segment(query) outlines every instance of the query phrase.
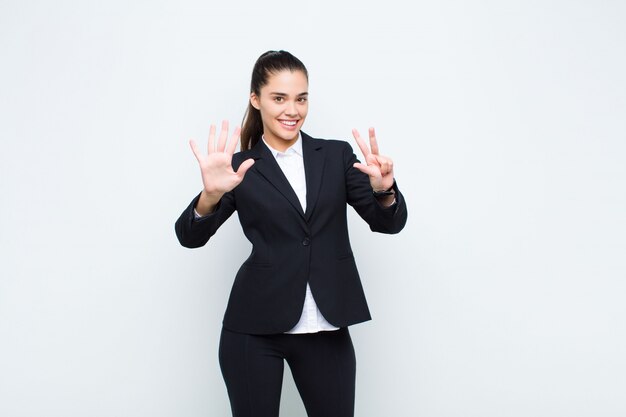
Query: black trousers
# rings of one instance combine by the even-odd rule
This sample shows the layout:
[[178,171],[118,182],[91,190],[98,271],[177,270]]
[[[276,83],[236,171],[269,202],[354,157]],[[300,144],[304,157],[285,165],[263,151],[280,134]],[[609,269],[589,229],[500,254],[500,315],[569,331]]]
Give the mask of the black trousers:
[[348,329],[342,328],[335,331],[323,331],[318,333],[302,334],[250,335],[222,329],[219,348],[220,367],[225,381],[232,409],[233,417],[278,417],[283,377],[284,361],[287,361],[309,417],[354,417],[354,402],[356,363],[354,350]]

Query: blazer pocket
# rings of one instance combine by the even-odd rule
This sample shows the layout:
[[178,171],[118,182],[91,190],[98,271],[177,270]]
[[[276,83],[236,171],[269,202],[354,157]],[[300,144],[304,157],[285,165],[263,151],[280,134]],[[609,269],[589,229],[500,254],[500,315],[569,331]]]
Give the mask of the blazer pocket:
[[340,256],[336,259],[337,261],[352,260],[354,259],[354,255],[352,253],[348,253]]

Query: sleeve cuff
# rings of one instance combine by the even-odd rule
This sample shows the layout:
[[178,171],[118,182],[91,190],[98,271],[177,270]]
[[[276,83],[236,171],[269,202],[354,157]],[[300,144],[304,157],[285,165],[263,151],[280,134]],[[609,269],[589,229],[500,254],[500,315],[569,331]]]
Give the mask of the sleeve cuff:
[[195,208],[193,209],[194,215],[194,219],[202,219],[200,218],[205,217],[200,215]]

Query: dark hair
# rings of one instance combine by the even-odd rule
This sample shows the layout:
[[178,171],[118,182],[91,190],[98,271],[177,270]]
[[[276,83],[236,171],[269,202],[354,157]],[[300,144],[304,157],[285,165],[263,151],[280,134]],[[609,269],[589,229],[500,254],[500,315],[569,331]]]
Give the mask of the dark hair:
[[[259,97],[261,88],[267,84],[270,76],[282,71],[287,70],[292,72],[299,71],[303,71],[308,81],[308,73],[303,63],[289,52],[282,50],[277,51],[268,51],[262,54],[257,60],[253,68],[251,80],[250,93],[254,93]],[[263,132],[263,126],[260,111],[252,106],[250,101],[243,119],[241,135],[241,151],[251,149],[258,142]]]

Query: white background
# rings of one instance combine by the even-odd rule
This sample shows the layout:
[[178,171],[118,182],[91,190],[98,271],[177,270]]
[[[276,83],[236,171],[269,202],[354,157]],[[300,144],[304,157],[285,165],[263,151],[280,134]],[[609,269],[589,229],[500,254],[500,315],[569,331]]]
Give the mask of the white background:
[[[240,122],[246,105],[251,69],[257,57],[268,49],[286,49],[300,58],[310,71],[310,113],[304,130],[313,136],[351,140],[350,129],[376,126],[382,152],[395,159],[397,180],[408,201],[409,222],[397,236],[374,235],[350,209],[351,238],[374,320],[351,328],[357,354],[357,416],[481,417],[626,416],[626,76],[626,4],[620,1],[382,1],[288,2],[258,1],[0,1],[0,415],[4,417],[97,417],[226,416],[231,414],[217,359],[218,334],[233,276],[250,249],[234,215],[205,248],[190,250],[180,247],[172,230],[175,219],[202,187],[197,165],[187,143],[190,138],[205,142],[210,122]],[[282,405],[283,417],[306,415],[287,372]]]

